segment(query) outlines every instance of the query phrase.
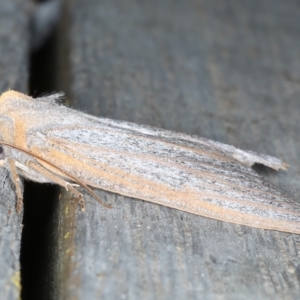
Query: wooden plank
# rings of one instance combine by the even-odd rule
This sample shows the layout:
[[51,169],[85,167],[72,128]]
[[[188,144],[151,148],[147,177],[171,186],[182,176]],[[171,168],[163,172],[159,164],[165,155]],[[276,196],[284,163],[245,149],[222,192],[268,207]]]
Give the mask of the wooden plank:
[[[28,50],[29,44],[28,7],[26,1],[20,0],[3,0],[0,4],[0,79],[0,89],[1,93],[9,89],[14,89],[25,92],[27,91],[28,73]],[[19,299],[21,286],[20,281],[20,247],[22,227],[22,214],[17,214],[15,208],[16,199],[14,191],[14,186],[6,169],[2,168],[0,170],[0,273],[0,284],[1,298],[6,300]],[[5,158],[3,153],[1,158]]]
[[[91,114],[141,123],[202,136],[241,147],[278,156],[290,164],[289,172],[272,172],[264,169],[260,170],[264,177],[298,199],[300,193],[298,160],[300,149],[298,116],[300,108],[299,95],[300,69],[299,56],[300,42],[299,38],[299,1],[283,2],[279,0],[253,1],[240,0],[228,1],[215,0],[159,1],[74,0],[67,3],[66,8],[69,32],[67,47],[70,61],[67,85],[60,88],[67,90],[74,106]],[[113,209],[107,210],[86,194],[86,212],[82,213],[66,194],[62,195],[58,215],[59,231],[57,298],[62,299],[291,299],[297,299],[299,294],[300,267],[299,263],[300,237],[296,235],[240,226],[201,217],[134,199],[100,191],[99,196],[113,204]]]

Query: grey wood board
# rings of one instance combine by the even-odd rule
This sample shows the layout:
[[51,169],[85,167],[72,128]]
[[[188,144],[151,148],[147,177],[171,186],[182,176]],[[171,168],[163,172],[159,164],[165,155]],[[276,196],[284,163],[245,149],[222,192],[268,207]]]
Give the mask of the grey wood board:
[[[28,74],[28,54],[29,28],[28,24],[29,14],[27,1],[19,0],[2,0],[0,3],[0,91],[1,93],[9,89],[15,89],[23,92],[27,92]],[[14,191],[14,187],[7,170],[2,168],[0,171],[0,263],[0,283],[1,299],[8,300],[19,299],[21,286],[20,283],[20,246],[22,227],[22,214],[17,214],[15,209],[16,199]]]
[[[291,164],[288,172],[260,171],[264,177],[298,200],[300,192],[298,159],[300,152],[299,130],[300,90],[299,29],[300,5],[298,1],[283,2],[278,0],[188,1],[158,1],[75,0],[67,2],[66,9],[69,24],[68,49],[70,57],[69,66],[69,85],[59,87],[70,91],[69,97],[75,107],[91,114],[156,126],[201,136],[279,157]],[[83,213],[64,193],[58,215],[60,240],[58,253],[59,287],[57,292],[60,299],[275,299],[297,299],[299,294],[300,266],[299,262],[300,236],[240,226],[201,217],[118,195],[100,191],[99,196],[113,204],[113,209],[107,209],[85,194],[87,210]]]

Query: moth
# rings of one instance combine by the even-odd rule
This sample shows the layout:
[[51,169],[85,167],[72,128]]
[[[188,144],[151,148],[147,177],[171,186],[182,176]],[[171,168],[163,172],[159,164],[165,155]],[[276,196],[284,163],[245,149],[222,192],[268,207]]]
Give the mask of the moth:
[[155,203],[202,216],[254,227],[300,234],[300,212],[297,203],[271,184],[267,182],[250,167],[257,162],[276,170],[286,169],[287,165],[278,159],[270,156],[242,150],[232,146],[202,138],[127,122],[95,117],[69,108],[58,103],[62,93],[34,99],[26,95],[13,91],[7,91],[0,96],[0,149],[2,166],[8,168],[16,188],[17,200],[17,212],[22,209],[22,197],[20,185],[20,177],[42,183],[55,183],[65,188],[76,196],[84,210],[83,196],[73,184],[76,183],[83,187],[101,203],[107,206],[90,187],[101,189]]

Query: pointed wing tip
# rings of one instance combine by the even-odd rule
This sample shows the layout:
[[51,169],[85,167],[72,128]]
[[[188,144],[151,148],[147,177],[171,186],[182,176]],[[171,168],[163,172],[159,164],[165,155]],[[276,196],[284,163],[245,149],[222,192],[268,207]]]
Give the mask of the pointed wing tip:
[[288,164],[277,159],[276,160],[276,161],[271,160],[273,161],[267,160],[268,161],[262,160],[252,161],[250,167],[257,163],[257,164],[261,164],[274,170],[278,171],[280,170],[287,171],[288,167],[289,169],[289,164]]
[[280,164],[277,168],[274,169],[279,170],[280,170],[280,169],[285,171],[289,168],[289,164],[285,163],[286,162],[281,162],[281,166]]
[[235,149],[237,150],[232,154],[233,158],[240,162],[240,163],[250,167],[257,163],[260,164],[264,165],[278,171],[279,170],[287,170],[288,166],[290,165],[286,163],[275,157],[269,156],[270,155],[261,154],[250,151],[244,151],[239,149]]
[[260,163],[264,165],[277,171],[282,170],[287,171],[289,164],[286,163],[274,157],[265,157],[261,160],[256,161],[258,162],[253,162],[252,166],[255,163]]

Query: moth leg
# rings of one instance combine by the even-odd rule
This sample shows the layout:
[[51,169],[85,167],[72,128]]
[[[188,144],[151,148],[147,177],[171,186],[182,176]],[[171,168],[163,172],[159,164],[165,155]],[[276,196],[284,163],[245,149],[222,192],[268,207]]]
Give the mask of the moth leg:
[[17,199],[16,209],[17,213],[20,213],[23,206],[23,198],[21,190],[20,181],[20,179],[17,173],[16,165],[15,164],[15,160],[11,159],[8,160],[8,161],[10,169],[12,175],[12,179],[14,183],[16,189]]
[[66,183],[66,190],[68,191],[70,190],[75,196],[77,200],[78,198],[78,202],[80,206],[81,210],[81,211],[85,211],[85,204],[84,200],[83,195],[76,190],[71,183],[67,182]]
[[83,195],[76,190],[72,185],[72,184],[55,175],[42,166],[35,162],[29,159],[26,163],[29,167],[40,173],[49,179],[53,182],[59,184],[57,185],[63,186],[66,190],[71,192],[75,197],[78,201],[82,211],[86,210],[85,209],[85,205]]

